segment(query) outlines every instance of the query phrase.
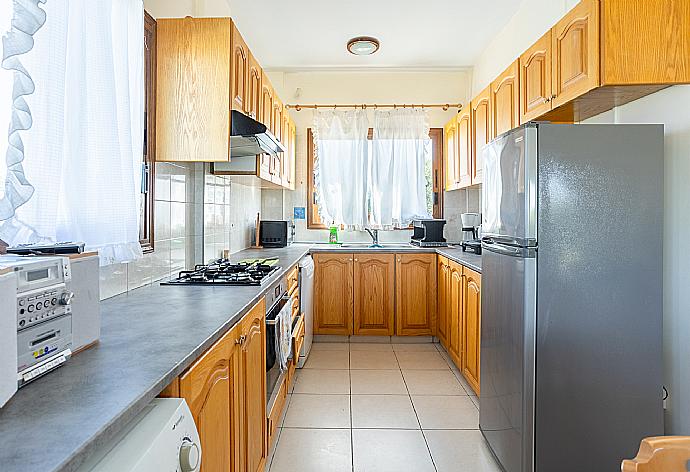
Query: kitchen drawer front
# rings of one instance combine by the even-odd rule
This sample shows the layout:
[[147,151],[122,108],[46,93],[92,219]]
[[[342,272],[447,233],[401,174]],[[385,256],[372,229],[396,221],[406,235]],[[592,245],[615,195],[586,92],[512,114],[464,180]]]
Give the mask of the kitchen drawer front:
[[288,273],[287,278],[288,294],[292,294],[294,290],[296,290],[298,286],[298,266],[296,266]]
[[296,364],[299,358],[299,354],[305,339],[305,329],[304,316],[299,314],[299,318],[293,330],[293,337],[292,341],[293,349],[293,360]]
[[292,304],[293,302],[293,304],[291,312],[291,318],[293,325],[295,320],[300,313],[300,300],[298,295],[294,295],[293,298]]
[[267,421],[268,441],[267,450],[269,450],[275,438],[275,434],[280,422],[281,416],[286,403],[288,387],[288,378],[286,375],[274,404],[268,416]]

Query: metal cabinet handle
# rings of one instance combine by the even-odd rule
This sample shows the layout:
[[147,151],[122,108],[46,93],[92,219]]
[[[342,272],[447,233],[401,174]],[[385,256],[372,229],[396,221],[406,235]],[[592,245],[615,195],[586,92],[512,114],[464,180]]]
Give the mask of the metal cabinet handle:
[[544,103],[547,103],[551,101],[551,98],[547,97],[548,98],[544,98]]
[[241,345],[245,342],[246,338],[246,335],[242,335],[236,340],[236,344]]
[[358,262],[358,259],[356,258],[353,260],[356,262]]

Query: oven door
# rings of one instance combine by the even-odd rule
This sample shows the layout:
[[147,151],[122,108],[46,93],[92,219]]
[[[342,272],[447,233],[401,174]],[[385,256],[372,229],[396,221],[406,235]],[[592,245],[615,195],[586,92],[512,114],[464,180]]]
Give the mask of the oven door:
[[282,309],[289,303],[290,299],[284,293],[270,309],[267,313],[266,318],[266,385],[267,405],[271,405],[278,391],[283,379],[285,371],[281,370],[279,357],[281,348],[280,343],[281,320],[279,316]]

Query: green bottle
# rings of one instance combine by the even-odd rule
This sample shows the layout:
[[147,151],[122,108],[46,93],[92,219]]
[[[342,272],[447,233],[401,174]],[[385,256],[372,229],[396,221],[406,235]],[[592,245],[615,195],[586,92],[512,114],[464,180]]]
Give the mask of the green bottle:
[[331,225],[333,226],[330,226],[329,240],[329,244],[338,244],[338,233],[337,226],[335,225]]

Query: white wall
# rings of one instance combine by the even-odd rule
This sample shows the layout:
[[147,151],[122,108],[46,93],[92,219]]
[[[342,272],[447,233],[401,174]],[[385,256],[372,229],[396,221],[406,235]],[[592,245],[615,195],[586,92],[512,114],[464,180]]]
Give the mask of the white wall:
[[[319,70],[285,72],[281,71],[268,71],[269,78],[281,99],[286,103],[314,104],[397,103],[466,103],[469,96],[470,71],[442,71],[386,70],[359,71]],[[307,207],[307,176],[306,129],[312,126],[313,110],[289,111],[297,126],[297,186],[295,191],[275,192],[264,192],[262,207],[273,217],[277,217],[278,208],[282,207],[283,218],[292,218],[294,207]],[[296,238],[301,241],[328,241],[328,231],[306,230],[306,220],[298,220]],[[429,109],[430,127],[442,127],[458,110]],[[410,231],[389,231],[381,233],[381,241],[409,241]],[[370,236],[362,232],[345,232],[340,238],[346,241],[368,241]],[[369,118],[373,123],[373,110]]]
[[226,0],[144,0],[145,9],[155,18],[176,18],[188,16],[201,17],[225,17],[230,16],[230,9]]
[[[665,123],[665,142],[664,225],[662,233],[664,248],[663,266],[664,280],[664,381],[670,392],[666,414],[666,434],[690,434],[690,289],[690,239],[686,236],[690,230],[690,162],[690,86],[676,86],[620,107],[587,121],[594,123]],[[473,96],[487,85],[516,58],[576,4],[578,0],[524,0],[520,9],[490,44],[479,59],[473,72]]]

